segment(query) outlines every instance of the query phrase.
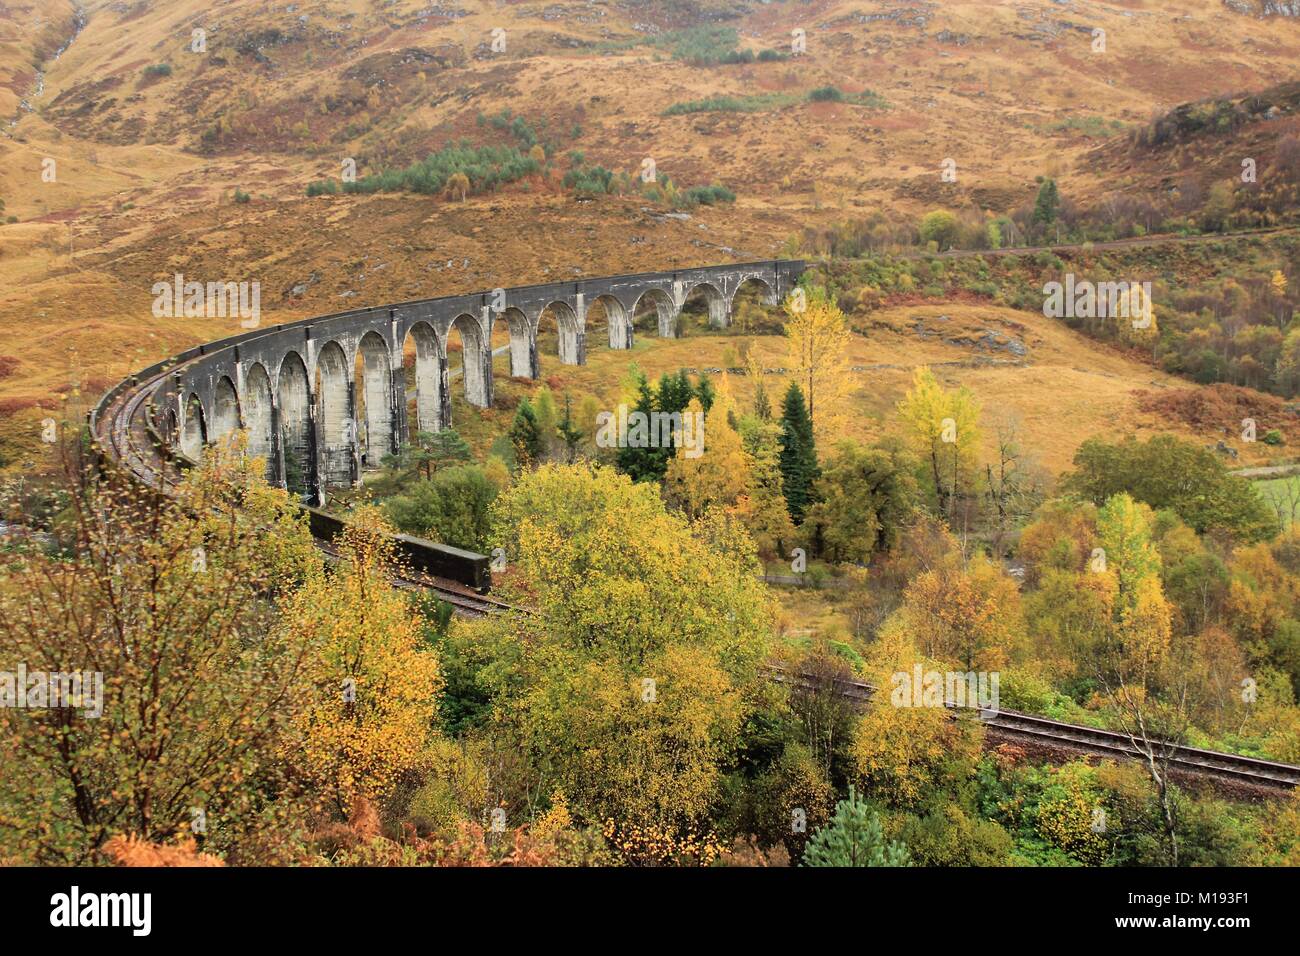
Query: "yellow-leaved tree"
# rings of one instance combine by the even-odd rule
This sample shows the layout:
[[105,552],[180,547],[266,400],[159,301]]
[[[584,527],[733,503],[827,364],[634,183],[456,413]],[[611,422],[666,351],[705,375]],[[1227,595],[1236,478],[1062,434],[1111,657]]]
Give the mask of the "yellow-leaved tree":
[[824,443],[841,434],[849,412],[849,400],[856,386],[850,370],[851,362],[848,350],[852,335],[843,313],[821,288],[808,291],[800,289],[785,300],[784,307],[786,318],[784,329],[787,340],[787,367],[804,394],[817,443]]
[[379,802],[390,794],[400,775],[422,765],[431,736],[442,681],[436,656],[424,646],[419,618],[403,593],[393,588],[388,578],[397,563],[387,525],[377,508],[358,508],[337,544],[341,563],[331,575],[318,575],[290,598],[283,611],[282,627],[309,640],[313,650],[308,667],[309,695],[297,720],[299,740],[288,757],[299,761],[337,811],[345,815],[359,796]]
[[[515,742],[537,774],[532,790],[545,800],[562,791],[571,817],[581,825],[603,827],[608,842],[627,860],[644,863],[709,862],[719,850],[708,825],[708,809],[720,794],[724,771],[738,744],[741,725],[761,681],[757,671],[772,624],[773,609],[754,573],[752,548],[734,540],[744,529],[715,510],[696,523],[666,510],[657,490],[606,467],[548,464],[521,478],[497,500],[497,538],[534,614],[477,620],[460,631],[466,644],[516,647],[515,657],[481,673],[494,686],[493,725]],[[528,807],[508,807],[511,814],[537,807],[535,796]]]
[[972,771],[981,751],[982,727],[977,721],[953,721],[943,705],[926,704],[921,694],[911,692],[918,664],[923,674],[943,667],[920,652],[901,617],[895,616],[882,628],[867,663],[868,679],[878,688],[862,717],[854,739],[853,750],[858,776],[865,792],[882,798],[889,804],[904,808],[916,808],[937,789],[958,783]]
[[740,437],[728,420],[734,406],[729,395],[722,391],[705,419],[698,397],[691,400],[685,413],[693,423],[703,421],[704,427],[692,436],[697,447],[684,447],[679,443],[673,458],[669,462],[665,476],[664,494],[667,501],[694,520],[714,506],[732,506],[748,487],[749,472]]
[[1160,554],[1152,538],[1152,509],[1124,493],[1110,497],[1096,515],[1100,548],[1092,559],[1091,573],[1106,575],[1114,581],[1110,619],[1090,649],[1095,678],[1112,707],[1115,723],[1139,752],[1155,786],[1161,809],[1171,865],[1178,865],[1177,807],[1170,784],[1169,764],[1203,703],[1200,697],[1204,689],[1195,678],[1195,643],[1188,640],[1172,642],[1172,609],[1163,592]]
[[996,564],[981,555],[964,562],[958,552],[946,556],[939,565],[921,573],[908,584],[900,612],[901,620],[919,648],[928,656],[950,663],[957,663],[967,670],[998,671],[1009,663],[1013,646],[1023,633],[1024,627],[1019,591],[1015,582]]
[[956,515],[959,498],[969,494],[975,483],[975,469],[980,440],[978,425],[979,405],[972,393],[964,387],[948,390],[942,387],[928,367],[921,367],[915,370],[912,386],[898,405],[898,412],[908,428],[908,436],[916,452],[927,465],[934,484],[937,502],[951,523]]

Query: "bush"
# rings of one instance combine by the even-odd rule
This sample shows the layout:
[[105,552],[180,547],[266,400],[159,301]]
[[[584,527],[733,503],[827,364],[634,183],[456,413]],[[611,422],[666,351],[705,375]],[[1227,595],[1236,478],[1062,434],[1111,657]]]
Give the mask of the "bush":
[[234,192],[234,201],[238,204],[245,204],[249,202],[251,198],[249,193],[241,191],[240,189],[236,188]]
[[172,68],[170,64],[166,63],[160,63],[147,66],[143,71],[145,76],[149,78],[167,77],[172,75]]
[[[469,193],[475,194],[491,190],[540,171],[543,164],[514,147],[472,146],[466,141],[450,145],[401,170],[389,170],[351,182],[341,183],[343,193],[410,192],[435,195],[443,192],[454,175],[463,174],[470,184]],[[324,192],[333,193],[339,187],[315,183],[308,187],[308,195],[318,195]]]
[[829,85],[814,89],[809,94],[809,100],[816,102],[832,101],[837,102],[842,102],[845,98],[844,93],[835,86]]

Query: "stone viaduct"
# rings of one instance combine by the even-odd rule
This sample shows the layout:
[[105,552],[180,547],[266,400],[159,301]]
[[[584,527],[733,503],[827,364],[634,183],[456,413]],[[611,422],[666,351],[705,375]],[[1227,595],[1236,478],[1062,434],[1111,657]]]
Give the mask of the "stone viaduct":
[[[429,299],[340,313],[253,331],[198,347],[174,372],[155,400],[154,417],[165,439],[196,460],[204,444],[214,442],[241,428],[248,432],[248,453],[267,460],[268,478],[284,486],[290,478],[323,505],[327,489],[351,486],[407,441],[412,430],[437,431],[452,424],[448,345],[454,331],[462,348],[461,378],[467,403],[488,408],[493,402],[492,329],[499,322],[508,327],[511,376],[539,377],[538,334],[544,317],[551,316],[557,327],[559,360],[565,364],[586,364],[588,312],[597,302],[606,316],[610,349],[632,348],[634,316],[652,310],[659,336],[674,337],[683,306],[693,297],[706,301],[711,327],[727,327],[738,291],[751,284],[769,305],[787,296],[805,267],[802,261],[778,260],[551,283]],[[409,385],[404,357],[413,353],[413,385]]]

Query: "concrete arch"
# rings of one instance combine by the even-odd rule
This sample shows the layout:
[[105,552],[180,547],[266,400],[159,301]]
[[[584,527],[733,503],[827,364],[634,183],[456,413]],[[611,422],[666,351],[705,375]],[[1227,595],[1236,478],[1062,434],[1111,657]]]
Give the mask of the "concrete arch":
[[609,294],[597,295],[592,304],[599,304],[603,309],[607,321],[608,343],[610,348],[618,350],[631,348],[633,343],[633,327],[630,313],[615,296]]
[[513,377],[536,378],[538,374],[534,344],[529,322],[525,313],[518,308],[512,307],[494,315],[493,322],[494,333],[501,319],[506,321],[509,338],[510,375]]
[[490,403],[488,388],[488,376],[491,368],[485,369],[486,342],[478,319],[467,313],[462,313],[454,318],[449,327],[445,347],[449,346],[453,332],[458,333],[461,346],[462,376],[464,380],[464,392],[467,402],[478,407],[487,407]]
[[330,341],[323,346],[316,361],[316,397],[319,446],[322,450],[321,484],[325,487],[350,486],[354,478],[355,423],[353,418],[352,379],[345,351],[337,341]]
[[295,351],[288,351],[282,360],[276,377],[282,459],[281,479],[290,490],[299,493],[307,491],[312,481],[314,446],[311,421],[311,391],[306,365],[301,355]]
[[187,457],[198,462],[202,456],[203,447],[207,441],[207,428],[206,419],[201,400],[196,393],[191,393],[186,400],[184,408],[183,423],[180,438],[181,451]]
[[378,468],[383,457],[395,451],[393,436],[394,432],[393,385],[392,366],[388,344],[381,335],[372,330],[363,334],[358,347],[356,373],[359,379],[355,386],[355,393],[358,397],[358,445],[362,466],[369,469]]
[[698,293],[703,293],[707,305],[709,316],[709,328],[719,329],[724,328],[729,324],[729,314],[730,302],[718,287],[711,282],[701,281],[688,286],[684,290],[681,302],[682,307]]
[[179,437],[178,415],[175,408],[168,408],[163,418],[162,425],[162,432],[161,439],[170,447],[174,447]]
[[661,288],[651,287],[644,290],[637,298],[630,312],[629,320],[634,324],[637,315],[647,303],[654,307],[657,319],[656,325],[658,336],[665,338],[676,338],[676,319],[678,310],[670,295]]
[[235,385],[229,376],[221,376],[214,389],[212,432],[211,437],[214,442],[223,440],[239,430],[241,422],[239,398]]
[[274,417],[274,406],[269,375],[262,364],[256,363],[249,368],[245,376],[245,393],[242,404],[245,425],[248,435],[247,453],[250,457],[263,459],[266,465],[266,477],[272,477],[275,472],[274,452],[275,448],[273,427]]
[[548,314],[553,314],[558,336],[558,356],[562,364],[573,365],[582,364],[583,358],[582,326],[573,308],[564,300],[555,300],[544,306],[540,311],[537,318],[535,336],[540,333],[543,322]]
[[445,366],[435,328],[427,321],[419,321],[410,326],[403,344],[404,396],[407,406],[411,433],[404,437],[408,442],[417,431],[434,432],[442,429],[442,402]]
[[734,308],[736,300],[744,289],[752,285],[756,285],[762,288],[762,302],[769,306],[778,304],[775,290],[772,285],[765,277],[755,274],[751,274],[741,278],[732,292],[728,305],[728,315],[734,315]]

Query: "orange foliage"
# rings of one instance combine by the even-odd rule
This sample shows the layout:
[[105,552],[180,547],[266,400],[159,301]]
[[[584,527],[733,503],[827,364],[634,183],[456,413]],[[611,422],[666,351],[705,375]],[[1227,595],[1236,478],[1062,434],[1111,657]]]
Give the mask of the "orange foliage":
[[193,838],[185,839],[174,845],[155,843],[134,835],[117,835],[103,845],[103,851],[115,865],[125,867],[224,867],[225,863],[220,858],[199,852]]

